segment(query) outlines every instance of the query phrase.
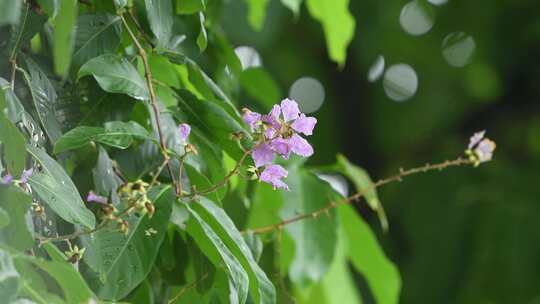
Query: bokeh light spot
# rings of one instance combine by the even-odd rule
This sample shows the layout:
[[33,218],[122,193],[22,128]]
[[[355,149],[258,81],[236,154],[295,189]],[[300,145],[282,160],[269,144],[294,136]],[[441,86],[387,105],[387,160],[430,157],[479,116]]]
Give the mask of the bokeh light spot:
[[442,52],[443,56],[449,65],[456,67],[463,67],[467,65],[471,60],[476,47],[476,43],[472,37],[463,32],[455,32],[450,34],[445,37],[442,43]]
[[368,72],[368,81],[370,82],[374,82],[378,80],[382,75],[384,71],[385,65],[385,61],[384,57],[385,56],[379,55],[375,61],[371,66]]
[[311,113],[317,111],[322,105],[324,101],[325,97],[325,92],[324,88],[321,83],[317,80],[311,77],[302,77],[295,81],[291,87],[289,93],[289,97],[293,99],[298,103],[300,108],[302,112],[307,113]]
[[384,76],[383,83],[383,87],[386,94],[389,98],[395,101],[401,102],[406,100],[412,97],[416,93],[418,86],[418,80],[417,75],[414,69],[410,66],[406,64],[400,63],[402,64],[395,64],[388,68]]
[[427,1],[434,5],[439,6],[446,4],[449,1],[447,0],[429,0]]
[[262,61],[260,56],[258,52],[253,48],[248,46],[240,46],[236,48],[235,47],[235,52],[239,59],[244,70],[248,68],[254,67],[258,67],[262,65]]
[[424,34],[428,32],[434,25],[435,15],[432,7],[423,2],[417,1],[416,0],[408,3],[402,8],[399,20],[400,24],[404,31],[411,35],[415,36]]

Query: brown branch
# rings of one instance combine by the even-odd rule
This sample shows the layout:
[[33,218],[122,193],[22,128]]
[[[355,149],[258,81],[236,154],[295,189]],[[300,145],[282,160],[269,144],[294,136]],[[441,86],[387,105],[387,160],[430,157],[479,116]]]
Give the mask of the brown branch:
[[244,231],[241,233],[253,232],[251,233],[261,234],[281,229],[285,226],[303,220],[313,218],[313,219],[317,218],[323,214],[327,214],[331,210],[342,204],[350,204],[362,198],[367,192],[382,186],[396,181],[400,181],[407,176],[430,171],[439,170],[439,171],[449,167],[474,164],[470,160],[459,157],[457,159],[436,164],[426,164],[422,166],[406,170],[400,169],[399,173],[390,177],[380,180],[359,192],[346,198],[345,199],[331,202],[326,206],[312,212],[299,215],[295,217],[281,221],[275,224],[270,225]]
[[196,286],[198,284],[208,277],[209,273],[205,273],[197,280],[183,287],[173,298],[168,301],[168,304],[171,304],[175,302],[185,293]]
[[168,162],[169,156],[167,152],[167,147],[165,143],[160,121],[160,112],[158,107],[156,95],[154,89],[152,82],[152,76],[146,52],[131,29],[127,21],[122,13],[118,13],[125,27],[134,43],[143,62],[144,67],[145,71],[145,77],[150,96],[151,106],[153,110],[156,122],[156,126],[158,134],[161,151],[166,161],[167,159],[167,166],[168,172],[175,186],[175,191],[177,196],[181,195],[180,188],[177,182],[176,182],[170,162]]

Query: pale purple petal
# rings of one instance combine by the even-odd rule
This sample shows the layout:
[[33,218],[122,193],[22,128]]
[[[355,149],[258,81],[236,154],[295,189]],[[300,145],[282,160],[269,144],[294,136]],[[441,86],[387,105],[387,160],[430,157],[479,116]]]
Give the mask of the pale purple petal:
[[13,176],[9,174],[7,174],[0,179],[0,184],[4,184],[5,185],[10,184],[13,180]]
[[268,125],[276,130],[280,130],[281,126],[281,124],[279,121],[279,117],[281,110],[280,106],[275,104],[269,114],[265,115],[262,116],[262,121],[266,123]]
[[94,202],[102,204],[107,204],[107,198],[106,198],[102,196],[98,195],[92,191],[90,191],[87,196],[86,201],[89,202]]
[[289,139],[289,145],[290,147],[292,152],[296,154],[304,157],[308,157],[312,155],[314,151],[311,145],[303,138],[297,134],[295,134],[290,138]]
[[254,148],[251,155],[254,161],[256,167],[259,167],[272,163],[275,154],[272,150],[268,144],[264,143]]
[[264,131],[264,135],[266,139],[270,139],[274,138],[277,134],[277,130],[272,127],[268,126],[268,128]]
[[187,124],[185,123],[183,123],[178,126],[180,137],[183,141],[186,141],[191,131],[191,127]]
[[288,122],[297,119],[300,113],[300,111],[297,103],[293,100],[286,98],[288,99],[284,99],[281,103],[281,111],[285,122]]
[[252,132],[256,130],[258,124],[261,120],[262,115],[256,112],[251,111],[247,109],[245,109],[242,117],[245,123],[249,125],[250,129]]
[[483,139],[485,134],[485,130],[482,131],[478,132],[476,132],[470,139],[470,143],[469,141],[468,149],[472,149],[475,146]]
[[261,174],[260,176],[260,180],[264,182],[268,183],[272,185],[274,189],[284,189],[288,190],[289,188],[288,187],[281,179],[287,176],[288,172],[282,167],[281,166],[272,164],[272,165],[267,166]]
[[313,130],[317,122],[316,118],[312,117],[306,117],[303,113],[292,123],[291,127],[296,131],[302,133],[306,135],[312,135]]
[[23,171],[20,178],[20,182],[22,183],[26,183],[28,182],[28,178],[31,176],[33,172],[33,168],[31,168],[27,170],[23,170]]
[[496,147],[496,143],[486,138],[481,141],[478,145],[474,151],[478,157],[478,159],[481,163],[484,162],[490,161],[492,159],[493,153]]
[[281,112],[281,109],[279,105],[274,105],[272,109],[269,113],[268,116],[270,116],[277,120],[278,120]]
[[274,151],[287,160],[291,152],[291,149],[289,141],[290,140],[284,139],[280,137],[275,139],[270,142],[270,146],[272,149]]

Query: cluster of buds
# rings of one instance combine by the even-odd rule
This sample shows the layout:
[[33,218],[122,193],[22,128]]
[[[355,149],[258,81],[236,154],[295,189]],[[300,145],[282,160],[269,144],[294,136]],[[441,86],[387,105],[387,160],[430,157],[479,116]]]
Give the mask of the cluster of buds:
[[135,209],[139,214],[143,215],[147,213],[151,218],[155,212],[155,207],[152,202],[147,196],[149,184],[141,180],[136,181],[127,183],[120,187],[118,190],[119,197],[123,200],[127,202],[129,208]]
[[495,142],[487,138],[484,138],[485,130],[475,133],[471,138],[468,147],[465,153],[469,158],[470,161],[476,166],[482,163],[487,162],[491,160],[496,146]]
[[73,264],[77,263],[83,256],[86,249],[87,248],[80,248],[76,245],[72,247],[71,248],[71,244],[69,250],[65,252],[67,259],[67,261]]

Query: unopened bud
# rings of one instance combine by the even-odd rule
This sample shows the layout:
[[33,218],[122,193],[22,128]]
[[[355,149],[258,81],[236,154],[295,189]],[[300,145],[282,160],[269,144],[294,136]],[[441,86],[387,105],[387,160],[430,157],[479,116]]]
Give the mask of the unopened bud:
[[126,235],[129,233],[129,224],[126,220],[118,219],[118,228],[120,231],[121,232]]
[[145,208],[148,213],[149,217],[151,218],[155,212],[155,206],[149,201],[148,200],[145,204]]
[[187,145],[186,143],[185,149],[185,153],[191,153],[195,155],[198,155],[198,151],[196,147],[190,143],[188,143]]

